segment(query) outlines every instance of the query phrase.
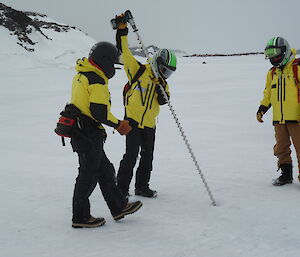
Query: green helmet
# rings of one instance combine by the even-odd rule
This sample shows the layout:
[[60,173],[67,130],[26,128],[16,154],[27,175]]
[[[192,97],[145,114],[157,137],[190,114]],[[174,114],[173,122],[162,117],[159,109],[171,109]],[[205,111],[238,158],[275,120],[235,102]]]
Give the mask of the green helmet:
[[161,49],[157,52],[156,52],[151,61],[151,65],[152,67],[158,75],[164,79],[166,79],[176,70],[177,60],[176,56],[175,55],[172,50],[166,49]]
[[269,40],[266,47],[264,52],[266,59],[269,59],[272,65],[276,67],[282,67],[286,65],[290,59],[291,55],[291,50],[289,44],[286,39],[285,39],[281,37],[273,37],[273,38]]

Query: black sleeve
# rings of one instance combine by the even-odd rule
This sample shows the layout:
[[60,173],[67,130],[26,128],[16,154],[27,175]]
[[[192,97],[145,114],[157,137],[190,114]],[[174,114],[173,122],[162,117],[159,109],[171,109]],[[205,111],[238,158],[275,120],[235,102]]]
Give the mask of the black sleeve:
[[267,107],[268,106],[260,105],[257,113],[262,111],[264,114],[268,111],[271,106],[271,105]]
[[128,35],[128,29],[127,27],[123,29],[117,29],[116,38],[117,47],[122,53],[121,44],[121,36],[125,36]]
[[[159,104],[162,105],[166,104],[167,102],[167,101],[164,96],[164,93],[162,91],[161,86],[157,85],[155,89],[157,93],[157,99]],[[167,95],[169,101],[170,96],[165,92],[165,90],[164,91]],[[163,85],[162,87],[165,89],[165,88]]]
[[129,125],[133,128],[138,128],[139,123],[134,120],[130,118],[125,117],[125,119],[129,121]]
[[107,119],[107,105],[94,103],[90,103],[90,109],[91,113],[96,120],[103,124],[107,125],[111,127],[117,128],[119,126],[119,122],[118,124],[112,122],[108,120]]

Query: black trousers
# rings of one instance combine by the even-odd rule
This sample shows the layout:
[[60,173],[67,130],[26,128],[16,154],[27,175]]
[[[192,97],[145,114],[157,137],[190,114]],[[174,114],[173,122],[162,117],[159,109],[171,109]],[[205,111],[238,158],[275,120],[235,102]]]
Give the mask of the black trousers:
[[90,218],[90,206],[89,197],[98,183],[100,187],[103,196],[111,213],[113,216],[120,213],[127,203],[127,199],[123,195],[118,188],[116,184],[115,170],[112,164],[107,157],[103,149],[104,139],[103,132],[97,128],[88,128],[80,132],[85,136],[76,135],[71,138],[71,143],[74,151],[77,152],[79,159],[79,173],[76,180],[73,196],[73,222],[83,222]]
[[129,190],[129,186],[133,176],[133,170],[137,160],[138,155],[140,152],[140,158],[139,165],[136,172],[135,181],[135,188],[139,189],[149,187],[149,183],[152,169],[153,156],[155,139],[155,128],[145,128],[143,129],[137,128],[133,128],[130,132],[126,137],[126,151],[121,161],[117,176],[118,186],[123,193],[123,194],[127,195]]

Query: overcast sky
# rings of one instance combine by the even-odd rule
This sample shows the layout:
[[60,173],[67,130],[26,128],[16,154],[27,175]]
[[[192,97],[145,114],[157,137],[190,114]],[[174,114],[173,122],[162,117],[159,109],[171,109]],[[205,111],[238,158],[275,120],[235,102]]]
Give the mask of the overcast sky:
[[[300,0],[197,0],[153,0],[149,1],[139,0],[33,0],[5,0],[0,2],[19,10],[33,11],[45,14],[60,22],[78,27],[92,37],[99,41],[106,41],[115,42],[115,34],[110,25],[111,18],[129,9],[133,15],[143,41],[145,45],[153,44],[161,48],[168,48],[184,50],[188,53],[231,53],[253,51],[263,51],[266,43],[271,37],[280,35],[286,38],[292,47],[300,49]],[[131,29],[129,38],[130,46],[138,46],[135,35]]]

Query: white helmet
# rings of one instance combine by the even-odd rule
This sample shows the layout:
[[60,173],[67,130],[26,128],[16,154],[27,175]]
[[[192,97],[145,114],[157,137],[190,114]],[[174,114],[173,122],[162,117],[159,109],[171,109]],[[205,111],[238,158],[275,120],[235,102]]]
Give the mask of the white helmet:
[[160,49],[154,56],[151,61],[151,65],[152,67],[158,75],[164,79],[166,79],[176,70],[177,60],[177,59],[175,55],[172,50],[166,49]]
[[265,46],[265,51],[264,51],[266,59],[269,59],[272,65],[276,67],[282,67],[286,65],[290,59],[291,57],[291,50],[289,44],[286,39],[285,39],[281,37],[273,37],[273,38],[269,40],[266,47]]

